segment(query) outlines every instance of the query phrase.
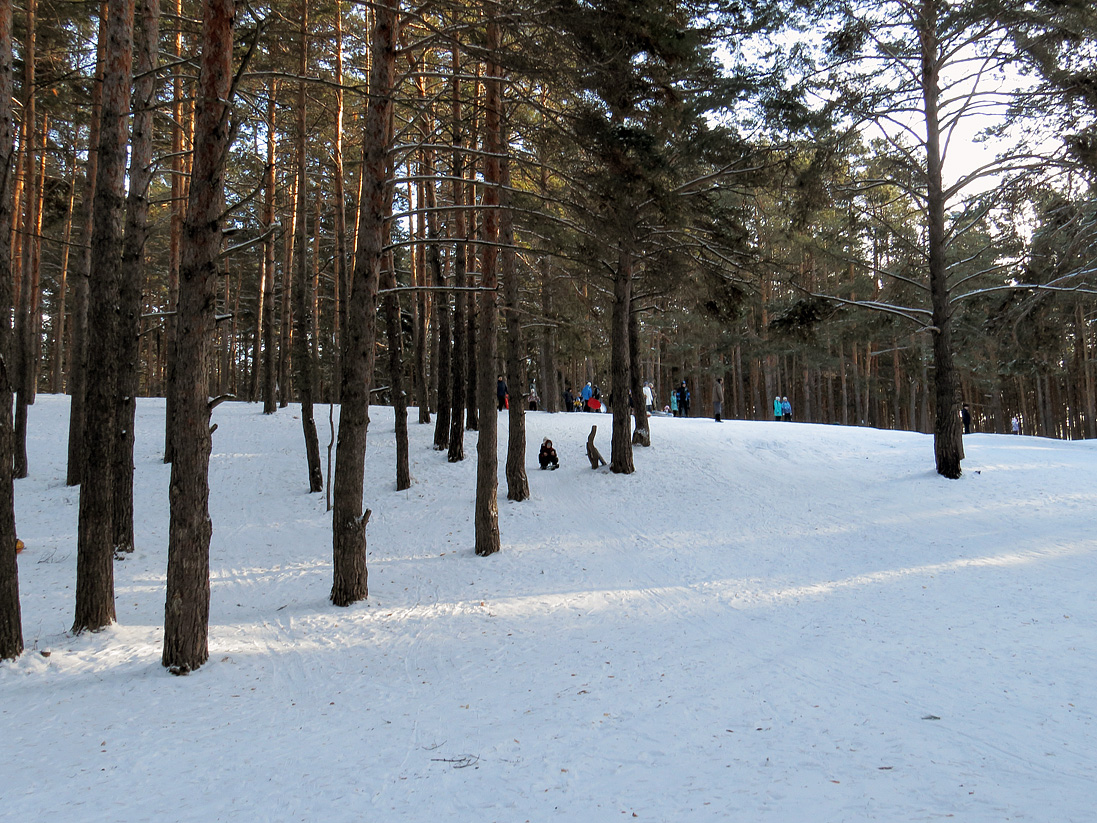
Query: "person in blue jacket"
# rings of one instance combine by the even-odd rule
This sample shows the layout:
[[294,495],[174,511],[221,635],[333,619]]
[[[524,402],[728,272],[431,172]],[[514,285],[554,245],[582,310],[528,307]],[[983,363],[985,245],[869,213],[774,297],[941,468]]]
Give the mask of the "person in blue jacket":
[[783,421],[783,405],[780,396],[775,396],[773,405],[773,409],[775,422]]
[[787,422],[792,422],[792,408],[790,402],[787,397],[783,397],[781,402],[782,410],[782,419]]
[[589,411],[589,402],[593,395],[592,383],[588,381],[583,388],[581,392],[581,399],[583,411]]

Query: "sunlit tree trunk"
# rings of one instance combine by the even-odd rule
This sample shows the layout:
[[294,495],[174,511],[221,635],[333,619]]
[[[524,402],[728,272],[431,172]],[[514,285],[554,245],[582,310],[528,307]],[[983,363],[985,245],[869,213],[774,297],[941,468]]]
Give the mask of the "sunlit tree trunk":
[[0,660],[17,658],[24,650],[18,580],[13,475],[13,427],[11,370],[12,276],[11,243],[13,223],[14,126],[12,101],[14,88],[13,65],[13,17],[12,0],[0,0]]
[[176,402],[174,451],[169,490],[170,519],[164,637],[162,664],[175,674],[187,674],[208,660],[209,582],[209,549],[212,530],[208,504],[209,492],[208,468],[211,449],[208,358],[213,337],[219,251],[221,245],[225,171],[231,140],[230,97],[235,0],[204,0],[200,72],[196,92],[194,161],[181,253],[178,331],[175,356]]
[[391,196],[388,134],[392,117],[399,0],[383,0],[375,5],[375,20],[371,40],[370,95],[364,131],[363,197],[361,201],[353,286],[349,299],[343,356],[342,396],[333,497],[333,585],[330,599],[336,606],[346,606],[368,597],[365,531],[370,512],[363,509],[364,469],[370,394],[375,355],[377,296]]

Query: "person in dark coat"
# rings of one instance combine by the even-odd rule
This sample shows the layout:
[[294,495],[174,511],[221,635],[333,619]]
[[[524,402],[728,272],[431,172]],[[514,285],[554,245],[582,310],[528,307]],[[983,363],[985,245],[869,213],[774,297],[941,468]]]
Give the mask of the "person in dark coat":
[[552,441],[545,437],[541,446],[538,457],[540,468],[543,470],[548,468],[555,469],[559,468],[559,461],[557,453],[553,446]]
[[961,418],[964,430],[964,434],[970,434],[971,432],[972,417],[969,408],[968,404],[964,403],[961,410]]
[[507,402],[508,388],[502,376],[499,376],[497,382],[497,390],[498,410],[503,411],[507,406]]

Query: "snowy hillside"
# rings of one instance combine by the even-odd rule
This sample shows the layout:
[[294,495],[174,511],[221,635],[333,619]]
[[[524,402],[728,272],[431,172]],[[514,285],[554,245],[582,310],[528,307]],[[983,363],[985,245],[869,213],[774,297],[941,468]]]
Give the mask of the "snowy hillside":
[[[1097,444],[978,434],[967,437],[964,479],[949,482],[934,475],[931,438],[918,434],[770,422],[652,419],[653,448],[638,449],[631,477],[591,471],[583,453],[589,427],[598,422],[600,449],[609,456],[608,416],[528,414],[530,502],[509,503],[500,480],[501,553],[486,559],[472,553],[475,433],[468,433],[464,464],[432,450],[433,427],[411,425],[413,488],[395,493],[391,409],[372,409],[367,485],[370,599],[347,610],[329,605],[331,541],[323,494],[309,495],[300,422],[293,407],[264,418],[258,405],[222,404],[214,415],[211,659],[195,675],[173,678],[160,667],[167,532],[167,467],[161,463],[163,402],[139,401],[136,462],[137,552],[116,564],[117,626],[96,635],[71,637],[78,491],[64,486],[67,399],[42,395],[31,411],[30,478],[16,483],[25,656],[0,668],[0,821],[55,821],[659,821],[1092,821],[1097,768],[1097,534]],[[556,472],[537,471],[535,450],[545,435],[554,439],[563,466]],[[316,409],[323,452],[328,439],[326,407]]]

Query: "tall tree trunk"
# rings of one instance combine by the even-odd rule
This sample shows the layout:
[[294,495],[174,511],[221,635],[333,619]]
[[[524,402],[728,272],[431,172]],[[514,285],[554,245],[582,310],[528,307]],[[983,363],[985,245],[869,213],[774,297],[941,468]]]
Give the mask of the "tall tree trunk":
[[623,243],[619,249],[618,264],[614,273],[614,284],[611,326],[611,340],[612,430],[610,470],[619,474],[629,474],[634,472],[631,424],[631,412],[629,404],[630,370],[629,339],[629,318],[631,311],[633,257],[630,251]]
[[365,531],[370,512],[363,509],[364,463],[368,425],[369,402],[375,355],[377,294],[385,244],[385,234],[391,203],[389,150],[393,100],[399,0],[382,0],[375,6],[375,19],[371,42],[370,93],[364,132],[363,196],[361,201],[353,286],[349,299],[343,356],[342,399],[333,494],[333,585],[330,599],[337,606],[346,606],[368,597]]
[[[434,448],[440,451],[448,450],[450,427],[452,378],[451,318],[448,293],[444,291],[437,291],[432,303],[438,342],[435,369],[438,388],[437,394]],[[425,185],[427,216],[427,261],[431,279],[430,286],[445,288],[447,284],[440,253],[440,237],[438,221],[436,189],[434,179],[435,172],[432,151],[426,150],[425,155],[425,173],[428,178]]]
[[276,157],[277,136],[276,131],[276,103],[278,84],[274,79],[270,87],[267,112],[267,152],[264,187],[264,230],[269,232],[264,244],[263,279],[262,285],[263,387],[264,414],[274,414],[277,408],[277,348],[275,344],[274,301],[274,282],[276,274],[275,259],[275,236],[273,230],[275,219]]
[[75,219],[75,198],[77,185],[76,152],[74,147],[70,172],[70,186],[66,219],[62,242],[62,252],[59,277],[53,310],[53,345],[51,361],[51,393],[61,394],[65,375],[64,358],[68,350],[65,344],[67,329],[66,321],[68,277],[73,224]]
[[[518,275],[514,243],[513,212],[511,208],[509,146],[505,116],[501,116],[498,145],[501,150],[500,167],[501,175],[499,221],[500,225],[500,264],[506,317],[507,347],[506,351],[507,373],[511,388],[511,400],[509,404],[508,446],[505,470],[508,487],[508,500],[519,501],[528,499],[530,495],[528,478],[525,467],[526,450],[525,399],[528,382],[525,366],[525,350],[521,326]],[[500,111],[506,110],[501,99]]]
[[[477,474],[475,512],[475,553],[480,556],[488,556],[500,550],[497,491],[498,485],[498,416],[495,403],[494,376],[497,372],[497,309],[499,217],[500,189],[502,178],[499,157],[502,150],[501,68],[489,61],[485,80],[484,195],[482,262],[477,363],[477,400],[479,423],[477,447]],[[492,16],[487,25],[487,51],[491,61],[495,61],[500,45],[498,25]]]
[[[400,491],[410,488],[411,482],[409,448],[408,417],[408,401],[404,371],[403,344],[400,301],[396,292],[388,291],[383,298],[389,358],[389,374],[394,417],[394,425],[396,445],[396,489]],[[386,255],[386,263],[381,274],[381,288],[385,290],[396,289],[395,263],[391,249]]]
[[208,358],[215,329],[214,311],[221,241],[225,170],[231,141],[230,108],[235,0],[204,0],[200,73],[196,92],[194,160],[181,253],[179,319],[175,358],[176,431],[173,435],[175,453],[169,486],[170,518],[164,638],[162,664],[175,674],[187,674],[208,660],[209,582],[209,549],[212,530],[208,507],[209,489],[208,472],[211,449]]
[[118,414],[113,475],[113,527],[115,552],[132,552],[134,545],[133,471],[134,467],[134,432],[136,397],[139,381],[139,360],[141,299],[145,246],[148,234],[148,194],[152,173],[153,137],[153,119],[155,100],[155,70],[159,53],[159,0],[139,0],[140,39],[135,39],[133,122],[130,152],[129,187],[121,262],[118,345],[119,374],[118,381]]
[[113,577],[113,474],[117,434],[118,348],[120,287],[127,135],[126,122],[130,109],[134,0],[111,0],[108,13],[106,62],[104,69],[98,170],[91,243],[92,257],[88,310],[88,350],[83,469],[80,495],[75,616],[72,632],[95,631],[113,623],[115,616]]
[[447,458],[450,463],[464,460],[464,438],[466,395],[466,377],[468,369],[466,334],[467,330],[466,307],[468,303],[468,292],[460,290],[466,286],[468,245],[466,216],[464,210],[466,185],[464,179],[464,127],[462,119],[460,72],[460,49],[455,44],[452,50],[451,104],[452,140],[453,149],[451,163],[453,213],[452,220],[454,241],[454,301],[452,357],[450,365],[452,384],[450,394],[451,403]]
[[[478,322],[480,301],[469,291],[466,306],[466,360],[467,368],[466,391],[466,429],[476,431],[479,427],[479,409],[478,374],[479,366],[478,343],[479,339]],[[477,175],[476,154],[472,153],[468,160],[466,192],[463,202],[472,208],[476,202],[476,181]],[[466,255],[467,266],[465,287],[476,287],[479,255],[474,251]],[[469,129],[466,145],[474,148],[480,143],[478,118],[475,109],[468,119]],[[468,211],[465,236],[470,240],[479,235],[474,212]],[[477,62],[475,88],[479,88],[481,67]],[[494,387],[494,374],[490,380]]]
[[632,412],[635,422],[632,438],[632,444],[650,447],[651,443],[647,407],[644,399],[639,337],[639,313],[635,306],[635,300],[630,300],[628,329],[630,370],[629,374]]
[[23,133],[22,147],[24,175],[23,191],[24,215],[21,248],[21,286],[17,287],[18,298],[15,320],[13,362],[16,397],[14,441],[14,477],[25,478],[29,471],[26,444],[28,407],[33,401],[34,360],[37,348],[32,338],[34,323],[32,315],[36,298],[32,272],[33,266],[38,203],[36,180],[37,165],[35,153],[36,133],[36,0],[27,0],[25,7],[26,26],[23,53],[24,72]]
[[950,294],[947,278],[945,214],[946,206],[942,183],[939,105],[938,43],[936,37],[938,0],[924,0],[921,20],[925,28],[921,33],[922,65],[922,86],[927,138],[927,227],[928,261],[933,325],[935,329],[932,335],[935,371],[936,418],[934,429],[934,450],[937,473],[954,480],[961,476],[962,434],[959,419],[959,387],[953,361]]
[[333,259],[333,293],[332,400],[336,403],[340,402],[341,371],[341,331],[345,323],[345,312],[343,293],[344,272],[348,260],[343,145],[344,96],[342,88],[343,78],[343,48],[342,5],[341,0],[335,0],[335,27],[336,33],[335,56],[335,78],[336,88],[335,133],[332,153],[334,197],[335,204],[334,217],[335,251]]
[[173,70],[171,204],[170,209],[167,308],[168,315],[165,319],[165,407],[164,463],[172,463],[174,453],[171,437],[175,427],[173,422],[175,399],[171,388],[174,384],[174,362],[178,324],[176,314],[178,299],[182,236],[188,185],[185,171],[188,162],[184,156],[185,140],[185,115],[183,67],[182,0],[172,0],[173,31],[172,36],[172,54],[176,61]]
[[14,87],[13,66],[13,0],[0,0],[0,660],[17,658],[24,651],[19,594],[13,476],[13,388],[11,380],[12,265],[11,252],[13,217],[14,128],[12,100]]
[[308,2],[301,3],[300,16],[299,70],[300,74],[297,102],[297,209],[295,230],[296,234],[296,275],[293,288],[295,333],[293,341],[296,391],[301,405],[301,419],[306,451],[309,488],[310,493],[323,491],[323,475],[313,408],[316,377],[316,363],[311,343],[314,338],[312,284],[308,269],[307,198],[308,189],[307,164],[307,94],[306,79],[308,68]]
[[[281,301],[280,333],[278,373],[279,407],[284,408],[288,406],[291,393],[290,375],[293,329],[292,319],[293,301],[293,259],[296,235],[296,230],[284,231],[283,242],[283,259]],[[295,174],[293,184],[289,188],[289,212],[284,224],[294,228],[297,224],[298,210],[303,207],[300,193]]]

